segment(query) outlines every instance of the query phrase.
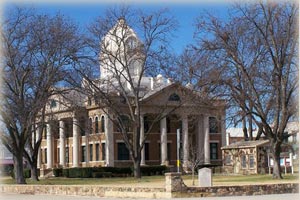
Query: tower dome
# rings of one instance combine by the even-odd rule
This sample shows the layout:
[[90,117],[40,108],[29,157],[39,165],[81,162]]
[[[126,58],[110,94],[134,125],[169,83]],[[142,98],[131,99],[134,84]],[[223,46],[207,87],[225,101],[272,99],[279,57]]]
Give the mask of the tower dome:
[[137,48],[141,47],[141,42],[134,31],[126,22],[125,17],[120,17],[115,25],[108,32],[103,38],[101,42],[100,61],[100,79],[108,79],[113,76],[117,72],[119,76],[123,72],[122,76],[126,77],[129,76],[137,76],[141,70],[140,58],[140,52]]

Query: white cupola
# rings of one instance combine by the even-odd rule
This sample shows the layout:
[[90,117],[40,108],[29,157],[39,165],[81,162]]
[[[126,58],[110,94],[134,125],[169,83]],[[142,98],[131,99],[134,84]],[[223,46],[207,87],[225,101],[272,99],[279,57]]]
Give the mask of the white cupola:
[[142,63],[141,49],[142,45],[135,32],[127,24],[125,18],[121,17],[109,32],[106,34],[102,40],[101,45],[100,56],[99,54],[100,62],[100,70],[101,74],[99,78],[108,80],[115,75],[126,77],[130,76],[134,77],[139,75],[142,69],[141,63]]

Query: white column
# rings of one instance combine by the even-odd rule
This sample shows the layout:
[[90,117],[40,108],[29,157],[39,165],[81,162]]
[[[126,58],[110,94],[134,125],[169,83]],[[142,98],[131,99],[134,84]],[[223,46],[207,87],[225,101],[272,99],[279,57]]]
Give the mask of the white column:
[[[141,146],[144,139],[144,116],[142,113],[140,116],[140,121],[141,125],[140,130],[140,144]],[[141,151],[141,165],[145,165],[145,148],[143,147]]]
[[59,131],[60,151],[59,153],[60,157],[59,164],[63,167],[65,167],[65,125],[63,120],[60,120],[59,123]]
[[79,133],[80,135],[79,128],[78,119],[74,117],[73,120],[73,167],[78,167],[79,165]]
[[105,149],[106,157],[106,166],[109,166],[113,167],[114,165],[114,141],[113,128],[113,124],[111,120],[109,119],[108,115],[105,115],[105,129],[106,145],[105,144],[106,151]]
[[164,118],[160,120],[160,125],[161,141],[161,165],[167,165],[167,132],[166,117],[164,117]]
[[199,163],[202,164],[204,163],[204,137],[203,120],[203,116],[201,115],[199,115],[197,121],[198,121],[197,126],[197,135],[198,151],[198,155],[197,155],[199,158],[201,162]]
[[182,116],[182,127],[183,131],[182,129],[183,137],[183,166],[186,167],[187,167],[188,163],[189,150],[189,146],[188,129],[188,118],[185,114],[185,116]]
[[[40,128],[38,124],[36,124],[36,143],[40,138],[41,140],[42,135],[41,126]],[[37,168],[40,168],[41,164],[41,150],[40,146],[42,145],[40,145],[38,150],[37,161]]]
[[210,144],[209,140],[210,142],[209,133],[209,116],[205,115],[204,116],[203,120],[204,128],[204,164],[210,164]]
[[52,160],[53,154],[53,149],[52,147],[53,139],[51,131],[52,131],[51,129],[51,125],[49,124],[46,125],[47,131],[47,136],[46,134],[47,141],[46,139],[47,145],[47,168],[52,168],[53,164],[53,158]]

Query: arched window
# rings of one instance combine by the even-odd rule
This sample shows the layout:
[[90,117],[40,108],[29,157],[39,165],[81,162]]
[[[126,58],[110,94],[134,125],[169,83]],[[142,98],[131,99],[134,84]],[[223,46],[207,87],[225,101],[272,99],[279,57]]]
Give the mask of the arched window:
[[92,134],[92,118],[89,118],[89,122],[88,126],[89,130],[89,133]]
[[101,118],[101,132],[105,132],[105,118],[103,115]]
[[95,133],[99,133],[99,127],[98,124],[99,126],[98,121],[98,117],[96,117],[95,120]]
[[178,94],[174,93],[170,95],[168,100],[171,101],[180,101],[180,98]]
[[52,99],[50,104],[50,108],[55,108],[57,105],[56,101],[53,99]]

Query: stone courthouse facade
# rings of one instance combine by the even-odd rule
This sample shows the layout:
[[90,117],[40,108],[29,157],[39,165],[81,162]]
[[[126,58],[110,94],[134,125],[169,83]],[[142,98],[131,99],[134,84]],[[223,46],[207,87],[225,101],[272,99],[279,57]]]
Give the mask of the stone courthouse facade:
[[[144,94],[140,99],[141,110],[142,116],[140,120],[142,124],[141,135],[143,139],[145,133],[148,132],[142,152],[141,165],[167,165],[176,166],[176,159],[177,142],[176,131],[180,128],[181,136],[181,156],[183,165],[187,165],[192,150],[196,149],[198,158],[202,164],[222,165],[221,146],[225,146],[225,102],[222,100],[209,100],[209,102],[196,102],[195,99],[200,98],[200,94],[192,90],[190,86],[183,86],[173,82],[159,74],[155,77],[142,76],[141,81],[141,86],[145,90]],[[109,108],[94,99],[71,90],[64,97],[60,96],[56,96],[51,99],[47,108],[46,126],[43,132],[43,138],[38,159],[38,168],[45,170],[60,167],[66,168],[75,167],[114,166],[120,167],[125,166],[129,166],[132,164],[129,152],[124,142],[121,134],[113,119],[114,119]],[[109,66],[100,61],[100,68],[101,74],[98,80],[109,80],[112,74],[109,70]],[[128,28],[131,34],[127,37],[130,44],[133,45],[140,42],[134,31],[129,26]],[[130,71],[132,77],[138,74],[141,69],[140,63],[133,63],[132,68]],[[155,121],[155,116],[162,112],[162,106],[166,112],[165,117],[156,121],[149,132],[150,124]],[[124,121],[126,121],[126,115],[128,115],[128,109],[120,100],[120,112],[124,112]],[[126,23],[121,18],[112,30],[118,29],[119,25]],[[109,31],[103,41],[108,43],[111,36]],[[131,87],[125,85],[128,89],[129,92]]]

